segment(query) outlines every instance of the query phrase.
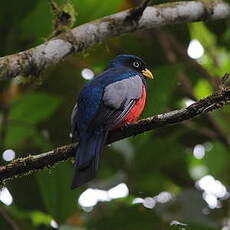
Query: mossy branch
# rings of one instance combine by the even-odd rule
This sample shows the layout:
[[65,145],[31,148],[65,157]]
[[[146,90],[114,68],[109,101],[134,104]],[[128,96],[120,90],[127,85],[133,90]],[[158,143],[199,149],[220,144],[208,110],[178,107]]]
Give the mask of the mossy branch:
[[49,0],[50,4],[51,11],[53,15],[53,32],[51,38],[52,38],[59,35],[60,34],[69,30],[72,28],[75,22],[76,18],[76,14],[75,9],[73,5],[70,0],[65,0],[65,1],[62,6],[58,6],[55,0]]
[[230,4],[220,0],[214,1],[184,1],[168,3],[159,5],[146,7],[149,1],[145,0],[140,7],[120,12],[91,22],[84,24],[62,33],[48,41],[36,47],[11,55],[0,58],[0,80],[13,78],[19,75],[26,76],[24,77],[31,75],[38,76],[40,72],[44,70],[48,67],[62,61],[64,57],[73,53],[77,53],[105,40],[113,37],[139,30],[148,29],[165,25],[198,21],[217,20],[230,17]]
[[[174,124],[179,123],[183,121],[191,119],[199,115],[210,112],[210,111],[219,109],[226,105],[230,102],[230,88],[226,87],[221,87],[219,91],[210,96],[196,102],[184,109],[176,110],[166,113],[157,115],[141,120],[135,124],[131,124],[124,128],[116,130],[110,132],[108,137],[107,144],[109,144],[122,139],[148,131],[168,126]],[[36,155],[31,155],[25,158],[21,158],[17,159],[6,165],[0,167],[0,185],[1,185],[8,180],[15,178],[18,176],[23,176],[36,171],[44,168],[51,167],[57,163],[63,161],[67,160],[73,157],[75,153],[75,148],[77,144],[73,144],[59,147],[48,152]],[[225,74],[225,82],[227,78]]]

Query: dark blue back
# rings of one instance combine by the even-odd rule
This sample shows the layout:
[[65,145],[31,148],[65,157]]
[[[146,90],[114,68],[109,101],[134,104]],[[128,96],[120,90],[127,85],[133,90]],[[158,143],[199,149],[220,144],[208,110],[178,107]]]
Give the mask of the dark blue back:
[[114,82],[122,80],[133,76],[139,74],[135,71],[130,71],[130,69],[125,67],[121,67],[117,68],[110,68],[99,75],[94,79],[86,84],[85,85],[81,91],[81,92],[78,99],[78,109],[76,121],[77,121],[77,126],[83,135],[85,135],[87,131],[90,121],[96,116],[99,109],[101,102],[102,104],[102,99],[105,87],[110,84]]

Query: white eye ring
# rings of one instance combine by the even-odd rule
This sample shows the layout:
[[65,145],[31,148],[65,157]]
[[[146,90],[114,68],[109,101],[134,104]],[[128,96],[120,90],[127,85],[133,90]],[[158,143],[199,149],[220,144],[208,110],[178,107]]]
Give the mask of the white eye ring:
[[136,61],[134,63],[133,61],[133,65],[135,68],[139,68],[140,67],[140,63]]

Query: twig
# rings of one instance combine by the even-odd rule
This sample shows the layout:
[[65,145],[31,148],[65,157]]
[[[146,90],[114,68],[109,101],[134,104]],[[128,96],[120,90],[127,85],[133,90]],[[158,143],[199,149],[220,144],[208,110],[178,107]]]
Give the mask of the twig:
[[133,21],[137,22],[139,20],[147,6],[151,0],[143,0],[141,4],[138,6],[130,10],[130,12],[126,19],[128,21]]
[[0,213],[1,215],[11,227],[13,230],[20,230],[16,223],[15,222],[8,214],[4,207],[0,205]]
[[218,20],[230,17],[230,4],[220,1],[182,1],[147,7],[137,23],[127,23],[127,18],[132,9],[120,12],[116,14],[109,16],[81,25],[61,34],[54,38],[40,45],[25,51],[0,58],[0,80],[6,79],[10,79],[19,75],[27,76],[31,75],[38,76],[40,72],[44,70],[48,67],[62,61],[64,57],[74,52],[79,52],[107,39],[137,30],[148,29],[165,25],[197,21],[210,20]]
[[222,91],[225,87],[227,87],[228,83],[229,78],[230,80],[230,74],[228,73],[227,72],[221,80],[221,83],[219,87]]
[[[217,92],[210,96],[198,101],[186,108],[172,111],[167,113],[157,115],[141,120],[134,124],[129,125],[124,128],[116,130],[110,132],[108,139],[106,143],[108,144],[131,136],[140,134],[144,132],[174,124],[190,119],[197,116],[211,111],[209,107],[214,104],[220,104],[223,106],[230,102],[230,88],[226,88]],[[74,156],[76,144],[71,144],[73,145],[68,145],[57,148],[48,152],[37,155],[17,159],[6,165],[0,167],[0,184],[7,180],[12,179],[18,176],[22,176],[44,168],[46,167],[50,167],[57,163],[68,159]],[[219,108],[212,107],[213,111],[214,110]]]

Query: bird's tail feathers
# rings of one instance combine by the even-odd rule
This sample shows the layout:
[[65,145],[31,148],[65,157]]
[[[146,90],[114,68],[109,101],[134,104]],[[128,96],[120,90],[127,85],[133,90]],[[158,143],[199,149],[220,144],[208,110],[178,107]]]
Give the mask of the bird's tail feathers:
[[108,132],[107,132],[101,131],[103,132],[97,133],[98,134],[92,136],[86,141],[82,140],[82,141],[78,148],[77,147],[76,158],[75,171],[71,187],[73,189],[78,187],[93,179],[96,176],[99,164],[100,157]]

